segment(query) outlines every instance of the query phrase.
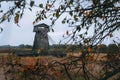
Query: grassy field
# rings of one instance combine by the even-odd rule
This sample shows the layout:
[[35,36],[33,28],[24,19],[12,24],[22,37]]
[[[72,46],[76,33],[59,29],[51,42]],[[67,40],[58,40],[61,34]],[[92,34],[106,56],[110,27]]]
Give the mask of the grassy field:
[[[7,80],[10,80],[10,78],[14,78],[16,80],[28,80],[25,78],[20,78],[19,76],[25,72],[26,65],[31,71],[34,71],[34,68],[38,69],[35,67],[34,67],[36,63],[36,62],[40,62],[38,63],[43,66],[43,69],[47,70],[47,72],[45,71],[47,73],[52,76],[58,77],[56,78],[59,80],[70,80],[67,77],[66,73],[63,70],[63,73],[60,72],[60,69],[63,69],[64,70],[62,65],[64,64],[68,64],[71,60],[73,60],[77,58],[82,54],[80,53],[73,53],[75,54],[68,53],[66,57],[58,58],[59,57],[47,56],[30,57],[19,57],[15,55],[14,56],[11,52],[7,52],[7,50],[5,53],[1,51],[0,56],[0,80],[5,80],[3,79],[7,78]],[[90,54],[87,56],[86,57],[87,62],[86,69],[87,70],[95,76],[99,78],[99,77],[103,77],[104,75],[104,65],[100,63],[102,62],[106,62],[108,59],[107,55],[106,54],[102,54],[98,53],[100,54]],[[82,69],[80,64],[82,64],[82,62],[83,61],[79,60],[74,64],[78,64],[76,65],[73,64],[75,63],[70,63],[74,65],[71,65],[70,65],[66,67],[71,69],[67,69],[70,71],[68,71],[74,80],[84,80],[83,77],[84,76],[83,69]],[[5,74],[3,73],[9,70],[9,69],[13,70],[13,73],[7,74],[9,73]],[[6,63],[12,63],[16,66],[13,67],[10,67],[8,64],[6,67]],[[117,77],[120,76],[120,74],[116,74],[118,75],[114,76],[110,79],[108,80],[112,80]],[[53,70],[51,66],[55,67],[54,68],[54,70]],[[29,72],[29,75],[33,74]],[[61,64],[54,63],[57,62]],[[20,64],[23,66],[18,66]],[[118,56],[119,58],[120,56],[120,55]],[[55,65],[50,65],[53,64]],[[35,75],[34,78],[36,77]],[[30,51],[29,49],[28,51]],[[16,73],[17,71],[17,75]],[[37,80],[37,78],[35,79]]]

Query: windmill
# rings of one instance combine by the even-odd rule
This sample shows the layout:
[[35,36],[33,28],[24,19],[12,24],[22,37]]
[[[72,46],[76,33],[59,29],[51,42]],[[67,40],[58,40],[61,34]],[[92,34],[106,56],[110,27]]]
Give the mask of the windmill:
[[[34,29],[33,32],[36,32],[36,34],[35,33],[34,44],[33,44],[33,51],[35,51],[36,52],[37,51],[37,53],[40,53],[42,48],[42,51],[48,51],[49,50],[49,53],[47,53],[54,56],[59,56],[62,57],[65,56],[66,54],[62,51],[54,49],[53,51],[51,51],[49,50],[49,39],[52,43],[55,43],[54,40],[50,36],[48,36],[48,32],[50,31],[49,26],[43,23],[42,24],[36,25],[34,26]],[[45,52],[43,54],[45,54]],[[40,52],[39,51],[40,51]]]
[[48,33],[50,30],[49,31],[49,26],[43,23],[41,24],[35,25],[34,28],[33,32],[36,32],[34,40],[33,49],[33,50],[44,49],[45,49],[45,50],[49,48],[49,42],[48,37]]
[[[41,24],[35,25],[33,31],[33,32],[37,33],[35,35],[33,46],[33,48],[32,52],[24,51],[21,52],[21,51],[16,52],[17,55],[20,56],[24,57],[25,56],[39,56],[39,53],[40,53],[40,55],[44,54],[42,55],[46,54],[45,51],[47,52],[47,55],[51,55],[55,56],[59,57],[58,56],[62,57],[66,55],[63,51],[59,51],[55,49],[51,51],[49,49],[49,41],[52,41],[50,42],[55,43],[53,39],[48,35],[49,30],[50,32],[49,26],[43,23]],[[33,54],[37,52],[38,54]],[[42,50],[44,52],[41,53]]]

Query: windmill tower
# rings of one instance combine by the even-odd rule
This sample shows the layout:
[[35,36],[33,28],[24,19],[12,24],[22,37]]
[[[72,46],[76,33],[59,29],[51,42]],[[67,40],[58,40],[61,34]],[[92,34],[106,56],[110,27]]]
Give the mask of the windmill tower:
[[48,35],[47,33],[49,32],[49,26],[43,23],[42,24],[36,25],[35,24],[33,32],[36,32],[34,40],[33,49],[34,50],[43,49],[47,50],[49,46]]

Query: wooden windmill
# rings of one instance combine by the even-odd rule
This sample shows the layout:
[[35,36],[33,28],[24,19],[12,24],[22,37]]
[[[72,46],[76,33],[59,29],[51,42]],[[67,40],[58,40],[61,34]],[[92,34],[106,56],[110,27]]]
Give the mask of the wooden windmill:
[[36,25],[35,24],[33,32],[36,32],[34,40],[33,49],[34,50],[43,49],[47,50],[49,47],[48,33],[47,35],[48,31],[49,33],[49,26],[43,23],[42,24]]

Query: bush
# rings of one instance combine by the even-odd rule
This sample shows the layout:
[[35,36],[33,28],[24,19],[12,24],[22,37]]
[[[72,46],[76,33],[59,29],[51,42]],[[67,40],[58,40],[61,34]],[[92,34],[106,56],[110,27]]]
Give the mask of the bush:
[[117,54],[119,51],[119,49],[117,45],[115,44],[109,44],[108,47],[107,51],[108,49],[108,54]]
[[39,55],[45,56],[49,55],[49,52],[46,50],[42,50]]
[[101,44],[100,53],[107,53],[107,46],[105,44]]

